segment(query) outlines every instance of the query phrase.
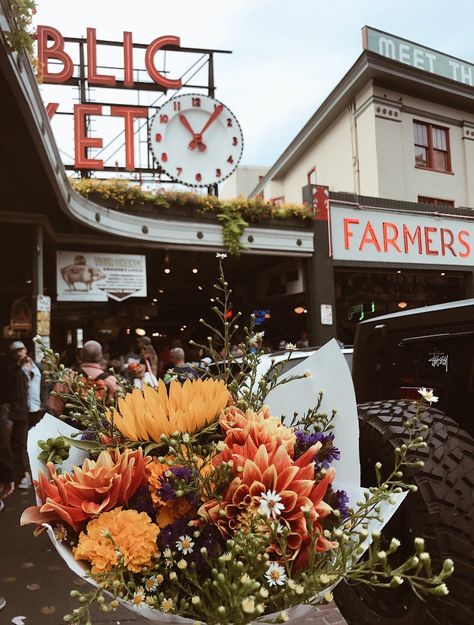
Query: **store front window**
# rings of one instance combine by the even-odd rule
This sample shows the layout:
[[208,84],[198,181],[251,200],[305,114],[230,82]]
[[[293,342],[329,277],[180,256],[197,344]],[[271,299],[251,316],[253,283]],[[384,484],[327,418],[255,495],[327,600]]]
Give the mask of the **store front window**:
[[336,310],[338,338],[346,344],[353,343],[356,325],[360,321],[372,317],[407,309],[462,299],[465,297],[464,274],[460,272],[446,271],[398,269],[391,268],[383,271],[348,268],[336,268],[335,273]]

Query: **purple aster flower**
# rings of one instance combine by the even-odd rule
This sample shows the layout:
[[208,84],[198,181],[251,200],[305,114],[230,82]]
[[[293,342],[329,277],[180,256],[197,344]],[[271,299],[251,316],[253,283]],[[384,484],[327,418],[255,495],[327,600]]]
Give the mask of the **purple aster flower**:
[[175,544],[181,535],[188,534],[192,531],[188,524],[189,519],[183,518],[177,520],[170,524],[169,524],[162,528],[158,537],[158,545],[162,551],[167,548],[175,549]]
[[189,526],[190,518],[182,518],[162,528],[157,540],[159,546],[162,551],[168,547],[174,552],[176,543],[182,535],[192,535],[191,532],[194,533],[195,529],[199,529],[199,536],[193,537],[194,545],[193,552],[184,556],[186,560],[195,562],[200,565],[204,563],[200,550],[202,547],[206,547],[209,557],[216,557],[222,553],[223,549],[223,540],[219,532],[215,526],[211,525],[206,525],[199,528],[193,528]]
[[181,466],[173,466],[170,470],[176,479],[184,480],[188,484],[192,479],[193,475],[193,471],[189,467]]
[[321,432],[305,432],[300,430],[296,430],[297,447],[296,452],[297,457],[303,454],[308,448],[317,443],[321,443],[321,447],[317,453],[314,460],[316,464],[316,470],[327,469],[332,462],[340,459],[340,450],[334,446],[334,434]]
[[173,486],[170,482],[166,480],[166,478],[161,477],[159,480],[161,485],[159,489],[157,489],[157,493],[162,501],[170,501],[176,498],[176,492]]
[[130,499],[128,503],[128,507],[135,510],[139,512],[145,512],[154,520],[156,511],[154,507],[152,499],[148,487],[145,485],[141,485]]
[[347,517],[349,512],[349,498],[347,494],[344,490],[338,490],[332,492],[329,498],[329,502],[332,508],[339,510],[340,514],[340,518],[343,519]]
[[80,439],[84,441],[93,441],[97,440],[97,434],[96,432],[93,428],[89,427],[82,432]]

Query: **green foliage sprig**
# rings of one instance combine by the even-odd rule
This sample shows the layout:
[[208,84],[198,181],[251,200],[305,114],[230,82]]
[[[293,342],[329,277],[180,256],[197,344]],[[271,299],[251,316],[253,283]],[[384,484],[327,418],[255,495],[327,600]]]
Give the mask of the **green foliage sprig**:
[[36,12],[37,3],[33,0],[9,0],[12,29],[4,33],[7,44],[10,50],[17,52],[26,52],[33,62],[33,46],[35,38],[31,27],[33,16]]
[[215,196],[201,195],[195,193],[173,191],[157,194],[142,190],[138,184],[133,184],[124,179],[99,180],[90,178],[82,179],[70,179],[71,185],[77,192],[86,197],[94,194],[106,200],[110,200],[114,203],[117,210],[125,210],[131,206],[150,204],[160,209],[170,209],[178,206],[196,211],[202,214],[214,214],[223,227],[224,243],[229,253],[237,255],[243,247],[241,237],[246,227],[252,222],[273,219],[280,219],[297,218],[303,220],[312,219],[311,208],[305,204],[287,203],[276,206],[260,198],[248,198],[240,197],[230,200],[221,200]]

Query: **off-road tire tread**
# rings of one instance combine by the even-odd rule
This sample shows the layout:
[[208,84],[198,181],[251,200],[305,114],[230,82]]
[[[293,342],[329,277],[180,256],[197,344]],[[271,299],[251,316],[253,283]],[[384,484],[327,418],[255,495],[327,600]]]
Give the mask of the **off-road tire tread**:
[[[429,448],[416,450],[412,455],[426,462],[422,469],[404,472],[411,482],[418,486],[418,493],[409,494],[402,506],[410,506],[410,516],[418,520],[435,566],[439,566],[442,559],[451,557],[455,564],[455,574],[446,581],[451,594],[441,599],[432,599],[407,613],[406,617],[390,619],[376,616],[364,607],[353,587],[343,582],[336,588],[335,595],[337,604],[349,625],[469,625],[473,622],[474,606],[473,574],[474,570],[474,506],[473,502],[474,486],[474,439],[457,425],[454,420],[432,407],[426,407],[420,414],[420,422],[429,426],[425,438]],[[416,413],[415,403],[404,400],[387,400],[358,405],[361,442],[361,448],[369,442],[380,449],[372,450],[374,461],[387,462],[390,449],[402,444],[405,433],[404,422]]]

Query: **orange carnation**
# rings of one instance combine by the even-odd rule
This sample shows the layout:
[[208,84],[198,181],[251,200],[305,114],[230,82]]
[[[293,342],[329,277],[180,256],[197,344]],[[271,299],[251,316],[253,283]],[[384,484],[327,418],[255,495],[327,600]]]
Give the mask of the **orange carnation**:
[[123,510],[119,507],[111,511],[103,513],[88,523],[86,532],[81,532],[78,545],[73,551],[76,560],[88,560],[92,566],[92,573],[103,573],[109,571],[119,564],[119,556],[115,550],[118,549],[123,559],[123,563],[129,571],[136,573],[141,572],[143,568],[152,566],[152,557],[157,553],[156,539],[159,533],[159,528],[144,511],[140,513],[134,510]]
[[282,424],[279,418],[270,415],[268,406],[264,406],[257,412],[248,409],[245,413],[237,408],[231,407],[222,413],[219,420],[220,424],[226,435],[225,442],[231,449],[235,445],[244,445],[247,439],[250,437],[257,447],[264,444],[268,452],[276,442],[284,447],[289,454],[293,455],[296,439],[293,429],[287,427]]

